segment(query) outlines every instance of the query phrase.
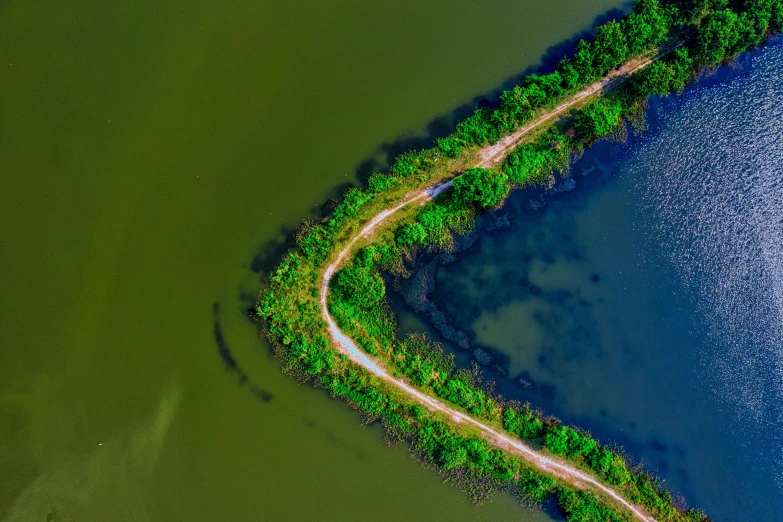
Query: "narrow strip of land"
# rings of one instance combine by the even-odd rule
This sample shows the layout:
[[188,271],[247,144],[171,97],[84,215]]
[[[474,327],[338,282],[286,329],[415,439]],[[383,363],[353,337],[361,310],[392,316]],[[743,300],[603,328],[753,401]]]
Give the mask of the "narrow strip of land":
[[[651,516],[610,487],[606,486],[591,476],[573,466],[543,454],[524,443],[502,433],[474,418],[416,389],[402,379],[392,376],[379,361],[371,357],[357,346],[355,342],[342,331],[329,313],[327,305],[327,298],[330,282],[336,271],[346,259],[357,242],[368,237],[391,216],[401,209],[411,204],[424,202],[434,197],[451,186],[451,180],[434,185],[426,190],[414,191],[405,196],[396,206],[383,210],[368,222],[333,259],[324,272],[320,286],[320,303],[322,316],[328,326],[330,335],[337,349],[352,361],[380,379],[399,389],[414,400],[431,411],[445,414],[455,422],[472,425],[480,431],[487,441],[509,453],[519,456],[535,467],[581,489],[595,489],[623,506],[637,519],[644,522],[657,522]],[[625,77],[647,66],[658,58],[640,58],[629,62],[600,81],[595,83],[571,97],[568,101],[542,114],[519,130],[477,153],[477,166],[492,167],[498,163],[519,144],[529,132],[561,114],[593,95],[611,89]]]
[[496,143],[481,150],[477,155],[479,161],[476,166],[487,168],[491,168],[500,162],[511,152],[516,148],[528,133],[542,124],[562,114],[569,109],[590,97],[600,92],[609,90],[618,85],[626,77],[656,61],[666,53],[662,53],[653,58],[646,58],[642,57],[629,61],[620,68],[612,71],[603,79],[591,85],[574,95],[569,100],[546,112],[513,133],[501,139]]

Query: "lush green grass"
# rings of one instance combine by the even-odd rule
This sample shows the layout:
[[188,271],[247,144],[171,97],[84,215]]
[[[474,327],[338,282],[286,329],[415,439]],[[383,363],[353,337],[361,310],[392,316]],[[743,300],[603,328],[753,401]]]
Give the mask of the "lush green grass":
[[[455,236],[469,232],[478,214],[501,203],[512,188],[543,183],[555,171],[565,172],[573,154],[623,127],[621,121],[638,119],[648,96],[678,92],[705,67],[712,67],[761,42],[765,36],[783,28],[783,0],[679,0],[661,3],[656,0],[637,0],[631,15],[597,28],[594,40],[580,42],[574,55],[562,60],[555,71],[545,76],[531,75],[502,95],[496,108],[482,108],[457,126],[455,134],[438,140],[433,148],[399,155],[388,173],[373,173],[365,189],[352,188],[331,216],[317,222],[305,222],[296,235],[298,248],[285,256],[258,300],[258,314],[265,320],[266,334],[288,373],[321,386],[359,410],[366,421],[381,421],[390,439],[409,441],[413,453],[445,474],[478,501],[497,490],[515,492],[529,503],[542,502],[554,496],[568,520],[626,520],[630,515],[596,492],[580,492],[490,445],[476,431],[423,409],[398,391],[359,369],[331,348],[319,308],[318,291],[326,264],[378,212],[401,201],[405,195],[460,173],[452,190],[425,204],[405,207],[367,242],[358,246],[333,280],[328,306],[337,323],[359,346],[382,361],[391,372],[406,378],[422,391],[441,398],[490,425],[589,472],[662,521],[705,520],[703,512],[678,510],[659,481],[585,433],[497,396],[476,370],[455,370],[453,358],[421,334],[398,339],[396,320],[388,305],[383,273],[406,275],[406,264],[422,249],[450,249]],[[472,168],[478,150],[523,126],[628,60],[679,41],[683,45],[635,75],[629,82],[534,133],[507,157],[498,171]]]

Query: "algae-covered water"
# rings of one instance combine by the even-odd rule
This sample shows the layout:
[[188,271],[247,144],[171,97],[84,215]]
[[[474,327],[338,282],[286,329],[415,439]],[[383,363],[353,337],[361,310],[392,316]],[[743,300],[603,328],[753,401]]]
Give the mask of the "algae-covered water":
[[[388,152],[448,126],[452,112],[541,62],[547,51],[594,25],[596,17],[628,6],[619,1],[413,2],[151,2],[10,0],[0,4],[0,184],[0,519],[9,521],[360,520],[545,520],[543,511],[522,511],[511,497],[500,497],[480,508],[408,457],[406,450],[383,445],[379,428],[361,426],[357,414],[319,392],[284,376],[242,311],[253,299],[268,250],[264,247],[374,165],[384,165]],[[234,361],[241,370],[227,371],[226,361]]]
[[[438,270],[432,302],[470,337],[473,352],[458,351],[464,364],[471,358],[483,362],[505,395],[528,401],[571,424],[590,429],[602,442],[622,444],[632,461],[643,461],[679,498],[704,509],[715,522],[783,520],[783,219],[783,42],[777,42],[703,78],[679,97],[652,101],[648,116],[649,131],[624,143],[601,143],[573,165],[570,177],[545,194],[534,190],[516,192],[502,209],[480,218],[481,237],[475,246]],[[405,329],[431,328],[428,318],[404,316]]]

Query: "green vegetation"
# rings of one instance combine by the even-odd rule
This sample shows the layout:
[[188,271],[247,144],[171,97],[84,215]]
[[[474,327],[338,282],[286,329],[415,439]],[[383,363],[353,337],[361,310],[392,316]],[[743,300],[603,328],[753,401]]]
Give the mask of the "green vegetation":
[[400,369],[402,374],[407,377],[416,385],[423,386],[431,383],[435,386],[441,386],[454,369],[454,356],[445,354],[441,346],[432,342],[423,334],[411,334],[396,344],[395,351],[395,363]]
[[337,273],[334,279],[333,290],[338,293],[347,304],[363,308],[368,308],[382,300],[385,296],[385,286],[383,280],[377,270],[367,267],[353,267],[346,268]]
[[574,126],[577,136],[588,142],[594,141],[611,133],[620,123],[623,108],[619,100],[607,97],[594,101],[582,109],[574,118]]
[[[477,369],[455,370],[453,357],[421,334],[398,339],[396,320],[387,302],[383,272],[405,277],[407,265],[421,249],[451,249],[455,237],[470,231],[478,214],[501,203],[513,187],[544,184],[554,172],[566,172],[573,155],[624,126],[622,122],[640,117],[647,97],[681,91],[703,68],[720,65],[783,27],[783,0],[637,0],[630,15],[597,28],[594,39],[580,41],[573,55],[560,61],[554,73],[528,76],[502,95],[496,108],[481,108],[456,126],[455,134],[439,139],[433,148],[399,155],[388,173],[373,173],[365,189],[351,188],[331,216],[316,222],[306,221],[295,235],[298,248],[285,256],[258,300],[258,315],[265,320],[266,335],[287,372],[320,386],[357,409],[366,422],[381,421],[390,440],[406,440],[417,457],[436,467],[477,501],[496,491],[516,492],[527,503],[541,503],[555,496],[568,521],[628,520],[629,515],[596,492],[579,490],[494,447],[472,430],[422,408],[396,389],[369,375],[330,347],[318,300],[321,278],[328,262],[375,214],[400,202],[407,193],[453,178],[453,188],[424,205],[404,207],[369,243],[359,244],[332,280],[328,301],[330,314],[357,345],[380,360],[390,372],[407,379],[412,385],[553,456],[593,474],[660,521],[702,521],[708,518],[698,510],[678,510],[658,480],[585,433],[496,395]],[[472,167],[478,150],[523,126],[544,112],[555,107],[626,62],[650,56],[660,48],[670,51],[611,92],[589,101],[555,123],[537,131],[508,155],[498,171]]]
[[497,206],[507,196],[510,189],[508,182],[508,176],[504,173],[489,170],[481,168],[472,168],[464,172],[462,176],[454,180],[453,185],[455,198],[458,205],[475,206],[480,210],[486,209]]
[[568,168],[572,152],[573,142],[568,136],[558,133],[556,129],[552,129],[533,143],[528,143],[520,146],[507,156],[502,169],[508,176],[511,181],[519,185],[538,185],[543,184],[546,178],[554,171],[565,172]]

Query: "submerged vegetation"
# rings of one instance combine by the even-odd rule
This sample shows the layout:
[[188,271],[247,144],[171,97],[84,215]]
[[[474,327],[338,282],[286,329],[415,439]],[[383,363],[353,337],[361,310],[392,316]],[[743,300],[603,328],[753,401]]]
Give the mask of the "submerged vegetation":
[[[478,214],[501,204],[512,188],[545,184],[555,172],[565,173],[573,156],[602,138],[624,130],[624,121],[638,122],[649,96],[678,93],[705,68],[719,66],[783,28],[783,0],[637,0],[630,15],[597,28],[593,40],[580,40],[573,55],[562,59],[551,74],[524,77],[514,88],[502,94],[496,107],[479,109],[457,125],[454,134],[437,140],[432,149],[407,152],[397,157],[388,173],[373,173],[365,189],[351,188],[329,218],[305,222],[295,236],[298,248],[285,256],[258,300],[257,314],[265,320],[267,336],[288,373],[322,387],[356,408],[367,422],[381,421],[390,441],[407,440],[414,455],[440,470],[479,502],[495,491],[515,492],[526,504],[538,504],[554,498],[568,521],[627,520],[629,515],[592,489],[583,491],[554,476],[548,476],[520,458],[495,447],[474,430],[429,411],[331,349],[319,302],[319,288],[326,265],[377,212],[399,203],[405,195],[451,178],[453,188],[423,205],[403,209],[369,241],[359,242],[332,280],[328,310],[346,334],[393,373],[406,379],[421,391],[440,398],[493,427],[588,472],[660,521],[707,521],[702,511],[678,509],[660,481],[586,433],[523,405],[502,399],[476,368],[458,370],[440,345],[419,334],[398,338],[396,320],[387,301],[384,273],[403,277],[419,251],[452,249],[454,238],[470,231]],[[658,58],[612,91],[591,98],[559,120],[533,132],[495,168],[474,167],[479,150],[500,140],[626,63],[658,54]]]

